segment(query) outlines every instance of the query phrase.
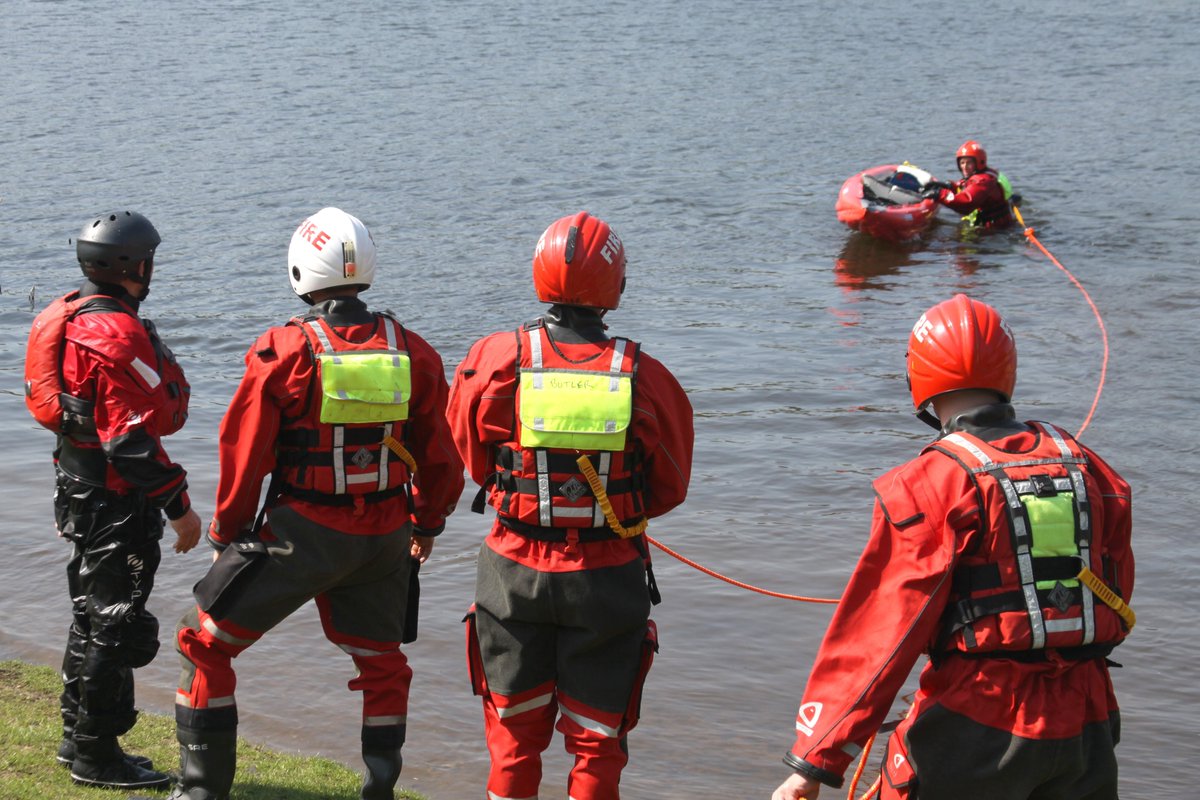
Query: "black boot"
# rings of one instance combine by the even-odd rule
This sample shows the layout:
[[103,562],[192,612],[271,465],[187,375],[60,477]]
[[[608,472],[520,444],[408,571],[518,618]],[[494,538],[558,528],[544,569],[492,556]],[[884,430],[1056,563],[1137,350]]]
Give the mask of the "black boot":
[[[63,738],[60,742],[56,759],[58,763],[67,768],[71,767],[75,759],[76,747],[73,739],[64,734]],[[121,757],[127,762],[148,770],[153,770],[152,760],[144,756],[134,755],[121,751]]]
[[115,737],[90,737],[77,734],[74,739],[75,757],[71,765],[71,777],[78,784],[100,788],[123,789],[141,789],[166,788],[170,780],[166,774],[141,767],[128,761],[118,745]]
[[405,737],[405,725],[390,725],[386,726],[362,726],[362,750],[366,771],[360,797],[364,800],[394,800],[394,788],[401,772],[403,762],[401,752]]
[[212,730],[198,729],[176,724],[181,756],[179,781],[168,800],[228,800],[236,768],[236,729]]

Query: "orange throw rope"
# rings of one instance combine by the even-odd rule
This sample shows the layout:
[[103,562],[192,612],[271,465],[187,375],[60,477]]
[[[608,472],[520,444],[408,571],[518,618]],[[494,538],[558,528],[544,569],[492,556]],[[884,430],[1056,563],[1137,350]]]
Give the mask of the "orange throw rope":
[[1076,433],[1077,438],[1088,427],[1096,410],[1105,381],[1109,357],[1109,346],[1107,332],[1099,310],[1086,290],[1070,271],[1066,269],[1044,245],[1037,239],[1033,228],[1026,225],[1018,207],[1014,205],[1012,207],[1018,221],[1024,230],[1024,234],[1055,266],[1061,270],[1080,291],[1093,312],[1101,333],[1103,344],[1103,356],[1099,381],[1093,401],[1085,420]]
[[[862,755],[851,780],[847,796],[847,800],[855,800],[855,794],[857,786],[865,767],[868,756],[875,741],[877,734],[872,734],[862,749]],[[868,797],[874,786],[872,786],[864,797]]]
[[818,598],[781,593],[764,589],[739,581],[732,579],[687,558],[651,537],[647,535],[646,539],[657,548],[686,564],[706,574],[735,586],[772,597],[796,601],[827,604],[837,604],[839,599]]

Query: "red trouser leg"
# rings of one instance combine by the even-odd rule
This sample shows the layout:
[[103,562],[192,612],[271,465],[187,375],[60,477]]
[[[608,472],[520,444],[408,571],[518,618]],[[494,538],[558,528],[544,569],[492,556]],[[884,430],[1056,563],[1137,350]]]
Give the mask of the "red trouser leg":
[[409,691],[413,672],[400,648],[400,641],[380,641],[370,638],[347,634],[336,629],[328,598],[323,594],[315,598],[326,638],[351,656],[360,674],[348,683],[349,690],[363,692],[363,719],[366,726],[405,725],[409,698]]
[[181,621],[176,637],[176,646],[182,658],[184,668],[176,700],[177,704],[194,709],[204,709],[212,706],[225,707],[233,704],[236,678],[230,661],[259,639],[261,634],[238,626],[226,620],[219,623],[196,608]]
[[510,696],[487,693],[483,697],[485,733],[492,762],[487,784],[488,795],[491,800],[530,800],[537,797],[542,774],[541,754],[548,746],[552,738],[557,708],[554,683],[550,682],[529,691]]
[[365,725],[406,724],[410,685],[413,672],[404,654],[398,648],[390,651],[371,652],[362,650],[351,652],[351,656],[360,674],[347,684],[350,691],[363,691],[363,717]]
[[622,714],[602,711],[559,693],[562,714],[556,728],[564,735],[566,751],[576,757],[568,781],[568,793],[571,800],[618,800],[620,775],[628,760],[628,755]]

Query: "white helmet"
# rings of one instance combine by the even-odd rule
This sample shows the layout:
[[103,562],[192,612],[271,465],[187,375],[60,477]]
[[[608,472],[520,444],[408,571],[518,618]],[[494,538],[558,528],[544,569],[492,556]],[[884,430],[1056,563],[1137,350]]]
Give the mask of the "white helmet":
[[302,299],[314,291],[343,286],[369,287],[373,283],[376,260],[376,248],[369,231],[359,219],[337,208],[329,207],[320,210],[302,222],[292,235],[288,253],[289,275],[294,290]]

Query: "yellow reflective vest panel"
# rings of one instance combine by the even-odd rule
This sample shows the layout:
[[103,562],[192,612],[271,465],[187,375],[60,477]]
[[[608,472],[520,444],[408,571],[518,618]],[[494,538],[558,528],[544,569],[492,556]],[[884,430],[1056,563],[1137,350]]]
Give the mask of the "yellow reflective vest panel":
[[[532,325],[518,331],[520,356],[517,373],[517,414],[513,440],[499,449],[492,500],[505,526],[524,531],[552,528],[594,529],[596,536],[614,536],[620,528],[631,529],[644,518],[642,496],[644,489],[638,443],[630,437],[638,344],[619,337],[597,345],[596,354],[578,362],[562,356],[541,325]],[[591,477],[583,471],[577,460],[582,456],[589,460]],[[617,529],[610,524],[609,516],[617,521]]]
[[310,409],[303,418],[286,422],[279,436],[279,460],[284,469],[285,492],[313,502],[339,504],[337,497],[345,495],[365,496],[366,501],[382,500],[406,490],[417,465],[402,444],[412,391],[411,361],[403,343],[403,329],[395,319],[381,313],[376,334],[364,343],[343,340],[318,317],[293,322],[302,326],[311,347],[315,366]]

